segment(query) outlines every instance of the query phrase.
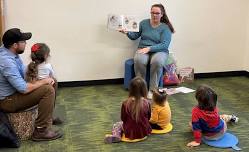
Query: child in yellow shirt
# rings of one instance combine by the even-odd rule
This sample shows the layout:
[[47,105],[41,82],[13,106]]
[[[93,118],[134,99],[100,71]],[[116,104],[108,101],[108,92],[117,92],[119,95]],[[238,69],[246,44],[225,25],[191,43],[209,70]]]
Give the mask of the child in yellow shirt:
[[152,129],[162,130],[167,127],[168,124],[169,126],[171,119],[171,110],[169,104],[167,100],[167,94],[165,90],[160,89],[156,89],[153,91],[152,102],[152,109],[150,121],[150,126],[151,124]]

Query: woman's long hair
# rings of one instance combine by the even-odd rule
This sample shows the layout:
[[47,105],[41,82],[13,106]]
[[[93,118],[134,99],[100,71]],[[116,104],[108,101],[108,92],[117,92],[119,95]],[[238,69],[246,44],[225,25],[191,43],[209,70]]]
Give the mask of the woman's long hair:
[[46,44],[42,43],[35,43],[31,48],[31,60],[32,60],[29,64],[27,68],[26,76],[25,78],[27,82],[32,82],[37,80],[38,74],[38,65],[46,61],[47,56],[48,57],[50,50],[48,46]]
[[129,110],[130,108],[130,112],[133,119],[137,122],[139,121],[140,113],[141,113],[141,109],[143,109],[144,102],[144,98],[146,98],[148,93],[147,86],[145,80],[141,77],[136,77],[130,82],[129,91],[129,96],[131,100],[128,100],[128,102],[129,102],[126,110]]
[[151,10],[153,7],[157,7],[160,8],[161,12],[163,16],[161,17],[161,21],[160,22],[167,24],[170,29],[170,30],[173,34],[175,31],[171,23],[172,22],[170,22],[165,10],[164,6],[161,4],[155,4],[151,6]]

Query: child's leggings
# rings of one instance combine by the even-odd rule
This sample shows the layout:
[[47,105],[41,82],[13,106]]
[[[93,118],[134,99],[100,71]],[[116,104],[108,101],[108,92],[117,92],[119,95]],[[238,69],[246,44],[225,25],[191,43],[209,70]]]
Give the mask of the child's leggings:
[[112,131],[112,135],[117,137],[121,138],[122,134],[123,127],[123,123],[121,120],[120,122],[116,122],[113,126]]

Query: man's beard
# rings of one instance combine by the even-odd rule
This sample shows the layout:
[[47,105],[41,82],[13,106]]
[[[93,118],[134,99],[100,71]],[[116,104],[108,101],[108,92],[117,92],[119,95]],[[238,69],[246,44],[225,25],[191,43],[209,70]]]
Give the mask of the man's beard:
[[24,53],[24,50],[20,49],[17,49],[16,52],[17,54],[21,54]]

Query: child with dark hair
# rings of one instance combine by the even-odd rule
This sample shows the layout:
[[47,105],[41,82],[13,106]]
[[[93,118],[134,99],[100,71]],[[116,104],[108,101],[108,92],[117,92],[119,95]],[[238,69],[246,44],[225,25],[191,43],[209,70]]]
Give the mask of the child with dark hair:
[[107,135],[104,140],[106,144],[107,143],[120,142],[122,134],[124,134],[126,138],[130,139],[131,140],[144,138],[150,134],[152,129],[149,123],[150,115],[151,114],[150,105],[147,99],[147,92],[148,94],[146,83],[142,77],[135,77],[130,83],[128,100],[126,100],[122,103],[121,112],[121,122],[118,122],[113,125],[112,135]]
[[162,130],[167,127],[170,123],[171,119],[171,110],[169,104],[167,100],[167,94],[165,90],[160,89],[156,89],[151,92],[153,92],[152,101],[152,111],[150,120],[150,124],[152,128],[153,129]]
[[49,78],[47,77],[55,78],[54,72],[52,67],[50,63],[47,62],[47,60],[50,55],[49,56],[50,51],[49,47],[46,44],[42,43],[35,43],[31,48],[31,58],[32,62],[29,63],[26,74],[26,81],[30,82],[35,81],[40,79]]
[[192,123],[191,125],[193,133],[195,140],[191,142],[190,142],[186,145],[190,147],[198,146],[200,145],[202,136],[203,134],[203,138],[205,138],[209,140],[217,140],[221,138],[225,133],[227,129],[227,122],[234,122],[234,123],[238,122],[238,118],[234,115],[219,115],[218,113],[218,109],[216,105],[217,103],[217,95],[213,89],[206,85],[202,85],[197,88],[195,96],[197,101],[198,101],[198,105],[193,108],[192,113]]
[[[25,79],[28,82],[34,82],[37,80],[39,80],[47,78],[53,78],[55,83],[54,84],[53,86],[55,91],[55,95],[57,92],[57,88],[58,84],[56,80],[54,71],[51,64],[49,63],[48,62],[48,58],[50,55],[50,50],[48,46],[44,43],[35,43],[31,48],[31,60],[32,60],[29,64],[27,68]],[[54,119],[53,117],[53,124],[55,125],[62,124],[63,122],[59,117],[55,117]]]

